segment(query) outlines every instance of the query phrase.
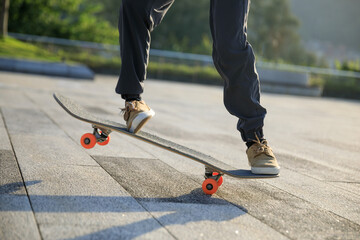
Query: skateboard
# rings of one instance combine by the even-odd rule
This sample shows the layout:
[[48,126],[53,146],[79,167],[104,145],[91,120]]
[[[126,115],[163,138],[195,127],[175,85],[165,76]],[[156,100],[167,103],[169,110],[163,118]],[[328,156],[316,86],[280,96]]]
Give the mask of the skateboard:
[[261,179],[278,177],[278,175],[260,175],[252,174],[250,170],[236,169],[225,163],[210,156],[162,138],[144,131],[140,131],[135,134],[128,131],[126,125],[101,118],[100,116],[94,115],[73,100],[58,93],[54,93],[53,96],[59,105],[69,114],[75,118],[88,123],[92,125],[93,131],[92,133],[86,133],[81,137],[80,142],[83,147],[87,149],[93,148],[96,144],[104,146],[108,144],[110,140],[110,132],[118,132],[137,139],[151,144],[195,161],[204,165],[205,167],[205,179],[202,185],[202,188],[205,194],[214,194],[223,182],[223,175],[227,175],[235,178],[248,179]]

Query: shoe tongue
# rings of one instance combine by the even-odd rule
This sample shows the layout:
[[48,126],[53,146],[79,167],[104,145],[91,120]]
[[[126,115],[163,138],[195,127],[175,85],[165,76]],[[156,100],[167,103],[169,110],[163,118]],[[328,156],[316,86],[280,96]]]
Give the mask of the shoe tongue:
[[131,102],[126,102],[126,107],[130,107],[128,108],[133,109],[136,107],[136,101],[129,101]]

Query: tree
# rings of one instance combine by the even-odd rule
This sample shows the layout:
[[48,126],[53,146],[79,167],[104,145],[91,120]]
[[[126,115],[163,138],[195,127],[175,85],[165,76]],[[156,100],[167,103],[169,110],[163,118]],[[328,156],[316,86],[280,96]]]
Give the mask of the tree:
[[10,13],[9,30],[14,32],[64,38],[90,41],[116,44],[118,41],[118,36],[116,28],[112,27],[109,22],[96,16],[97,13],[102,11],[103,5],[100,3],[92,3],[88,0],[12,0],[12,3],[10,7]]
[[8,20],[9,8],[10,0],[0,0],[1,4],[0,17],[0,37],[5,37],[7,36],[8,26]]
[[[198,53],[211,54],[211,37],[209,29],[209,0],[199,0],[195,1],[191,0],[182,0],[180,1],[175,1],[173,5],[167,13],[163,22],[154,31],[152,35],[152,47],[162,49],[178,51],[194,52]],[[119,0],[102,0],[104,7],[97,15],[110,22],[116,28],[118,23],[119,10],[121,3]],[[90,2],[98,2],[98,0],[90,0]]]

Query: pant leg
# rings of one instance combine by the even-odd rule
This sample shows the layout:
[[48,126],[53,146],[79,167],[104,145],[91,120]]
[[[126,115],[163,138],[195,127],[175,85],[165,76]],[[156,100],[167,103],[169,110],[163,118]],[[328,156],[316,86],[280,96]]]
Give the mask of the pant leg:
[[159,24],[174,1],[175,0],[123,0],[119,15],[119,39],[122,63],[119,79],[115,90],[117,94],[127,95],[140,95],[143,91],[143,82],[146,78],[146,72],[148,63],[151,37],[150,34],[153,29]]
[[255,66],[255,57],[251,46],[247,41],[247,36],[246,31],[249,6],[249,0],[211,0],[210,17],[210,24],[213,40],[213,58],[215,67],[224,80],[224,105],[231,114],[239,118],[237,129],[239,130],[244,141],[248,141],[255,138],[255,134],[260,138],[264,136],[262,130],[266,109],[260,105],[260,84]]

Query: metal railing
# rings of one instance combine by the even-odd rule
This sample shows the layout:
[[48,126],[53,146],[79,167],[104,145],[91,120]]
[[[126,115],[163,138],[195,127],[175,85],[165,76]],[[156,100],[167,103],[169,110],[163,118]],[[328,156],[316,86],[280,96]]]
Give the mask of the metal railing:
[[[39,36],[25,34],[15,33],[9,33],[9,36],[19,40],[38,43],[43,43],[57,45],[61,46],[76,47],[86,49],[90,49],[100,51],[109,51],[116,52],[117,55],[119,55],[120,47],[116,45],[97,43],[84,41],[64,39],[51,37]],[[345,77],[360,78],[360,73],[356,72],[339,70],[335,69],[311,67],[287,64],[279,63],[274,63],[259,61],[257,61],[257,66],[263,68],[285,71],[318,74],[335,76],[340,77]],[[155,49],[150,49],[150,56],[172,59],[187,61],[194,61],[202,63],[204,65],[212,65],[212,57],[208,55],[195,54]]]

